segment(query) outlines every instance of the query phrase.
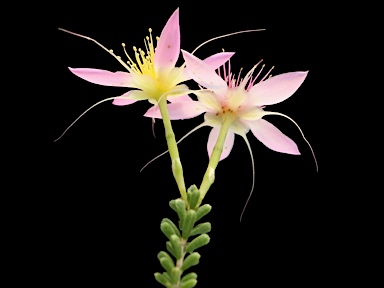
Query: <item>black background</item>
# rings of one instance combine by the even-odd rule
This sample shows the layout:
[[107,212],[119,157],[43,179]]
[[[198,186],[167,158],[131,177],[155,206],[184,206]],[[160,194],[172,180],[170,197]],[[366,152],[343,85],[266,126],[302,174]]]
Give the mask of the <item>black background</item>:
[[[211,242],[199,251],[202,256],[199,265],[191,269],[199,275],[198,287],[271,287],[288,283],[303,287],[327,283],[331,277],[340,272],[339,264],[343,249],[337,235],[342,228],[333,220],[334,210],[333,192],[323,188],[323,178],[327,171],[326,154],[327,144],[324,106],[328,106],[324,91],[326,60],[328,50],[325,20],[332,17],[315,5],[225,3],[218,1],[216,5],[208,5],[194,1],[167,1],[167,3],[109,3],[86,5],[65,5],[57,11],[52,37],[55,41],[56,90],[50,102],[52,112],[49,133],[52,143],[76,117],[97,101],[125,93],[127,89],[101,86],[89,83],[73,75],[66,67],[103,69],[113,71],[125,71],[118,62],[94,43],[54,29],[61,27],[93,38],[123,57],[121,42],[126,43],[129,53],[131,46],[143,47],[143,39],[152,27],[154,35],[159,35],[167,20],[176,8],[180,6],[181,48],[190,51],[209,38],[241,30],[266,28],[266,31],[238,35],[214,41],[199,49],[195,56],[204,58],[223,49],[236,52],[230,61],[235,74],[242,66],[246,72],[262,58],[267,68],[274,66],[273,75],[293,71],[309,71],[308,76],[297,92],[284,102],[271,106],[270,110],[287,114],[300,125],[316,154],[320,169],[317,174],[311,152],[294,125],[282,117],[270,116],[266,118],[297,143],[302,155],[294,156],[271,151],[248,133],[255,161],[256,186],[241,223],[239,217],[250,191],[252,180],[251,162],[245,142],[237,135],[231,155],[218,165],[215,182],[203,202],[213,205],[213,211],[205,218],[212,223]],[[152,273],[163,271],[156,257],[158,252],[165,249],[166,238],[159,229],[161,218],[177,219],[167,203],[179,196],[171,173],[169,156],[164,156],[149,165],[143,172],[138,172],[143,165],[166,149],[161,119],[155,123],[155,139],[152,133],[151,120],[142,116],[150,106],[145,100],[125,107],[118,107],[106,102],[93,109],[74,125],[62,139],[52,144],[50,177],[51,191],[44,199],[44,219],[41,226],[47,236],[42,242],[53,285],[66,284],[126,287],[157,287]],[[178,145],[187,186],[200,183],[208,162],[206,146],[210,128],[202,128]],[[204,117],[200,116],[193,119],[172,122],[177,139],[202,122]]]

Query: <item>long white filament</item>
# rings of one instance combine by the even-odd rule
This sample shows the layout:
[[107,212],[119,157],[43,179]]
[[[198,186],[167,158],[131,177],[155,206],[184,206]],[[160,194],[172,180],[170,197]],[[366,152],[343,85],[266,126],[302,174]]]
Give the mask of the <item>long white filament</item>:
[[300,127],[293,119],[286,115],[278,112],[272,112],[266,111],[262,114],[267,115],[276,115],[281,116],[286,118],[292,122],[293,122],[296,127],[297,127],[301,134],[304,140],[308,145],[312,153],[312,155],[314,159],[316,167],[316,171],[318,172],[318,165],[317,160],[315,156],[315,154],[309,142],[305,137],[303,132],[302,131]]
[[104,50],[108,52],[111,55],[130,72],[131,70],[128,65],[124,62],[122,61],[120,57],[115,55],[111,50],[109,50],[104,46],[94,39],[87,36],[86,36],[76,33],[70,31],[62,28],[58,28],[58,30],[83,38],[87,40],[89,40],[95,43]]
[[[179,140],[175,143],[178,144],[183,140],[194,132],[201,128],[205,126],[207,126],[207,124],[205,122],[201,124],[194,128],[185,135]],[[154,158],[145,164],[140,170],[141,173],[150,163],[151,163],[157,159],[164,155],[169,151],[167,150],[165,151]]]
[[250,199],[254,189],[255,183],[255,170],[253,154],[251,148],[250,144],[246,136],[247,135],[241,135],[243,138],[247,146],[251,157],[252,167],[252,185],[250,193],[247,199],[240,216],[240,223],[242,220],[242,218],[248,203]]
[[253,32],[257,32],[267,30],[265,29],[254,29],[250,30],[245,30],[231,33],[227,34],[226,34],[212,38],[204,42],[194,49],[191,53],[192,54],[193,54],[200,48],[206,44],[210,42],[218,39],[223,38],[230,36],[244,33]]
[[117,98],[123,98],[121,96],[117,97],[110,97],[102,100],[96,103],[90,107],[86,110],[71,123],[57,139],[53,141],[55,142],[62,138],[67,131],[84,115],[90,110],[96,106],[102,103],[107,101],[116,99]]

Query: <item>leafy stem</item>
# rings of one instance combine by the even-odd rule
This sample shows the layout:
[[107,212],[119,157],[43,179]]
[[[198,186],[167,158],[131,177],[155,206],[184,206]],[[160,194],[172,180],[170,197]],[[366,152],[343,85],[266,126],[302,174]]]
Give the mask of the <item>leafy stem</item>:
[[[193,272],[188,273],[182,277],[184,272],[193,266],[198,264],[201,256],[195,250],[209,243],[210,239],[207,233],[211,231],[211,224],[207,222],[195,225],[200,219],[210,212],[211,206],[207,204],[197,207],[197,204],[200,197],[200,193],[196,186],[192,185],[188,190],[187,195],[188,204],[181,199],[172,200],[169,204],[172,209],[177,213],[179,220],[177,225],[167,218],[162,219],[160,228],[169,241],[166,242],[166,248],[168,252],[161,251],[157,254],[161,265],[166,271],[162,273],[156,272],[154,275],[156,280],[161,284],[167,288],[191,288],[196,286],[197,282],[197,274]],[[192,241],[188,241],[191,236],[197,236]]]

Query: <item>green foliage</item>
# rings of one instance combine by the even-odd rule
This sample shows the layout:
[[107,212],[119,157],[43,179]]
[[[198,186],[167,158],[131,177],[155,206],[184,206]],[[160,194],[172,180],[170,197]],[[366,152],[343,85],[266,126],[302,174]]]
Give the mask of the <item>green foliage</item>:
[[166,287],[169,288],[173,287],[172,286],[171,284],[164,275],[157,272],[154,275],[156,280],[161,284]]
[[162,223],[167,223],[172,227],[174,234],[175,234],[180,237],[181,237],[179,230],[175,224],[169,219],[168,218],[164,218],[162,221]]
[[166,258],[172,260],[171,256],[167,253],[164,251],[160,251],[158,254],[158,259],[160,260],[162,258]]
[[187,196],[188,202],[190,209],[195,209],[200,197],[200,192],[197,188],[196,185],[192,185],[188,190],[187,192]]
[[184,271],[191,267],[192,266],[197,265],[199,262],[200,257],[201,257],[199,253],[195,252],[191,254],[185,259],[181,268]]
[[[160,251],[157,256],[162,266],[166,272],[161,273],[155,273],[156,280],[164,286],[167,287],[191,288],[197,286],[197,274],[192,272],[181,278],[184,271],[199,263],[200,258],[200,254],[193,251],[209,243],[210,238],[206,233],[211,232],[211,224],[208,222],[202,223],[195,226],[196,222],[206,215],[211,211],[212,207],[207,204],[197,207],[200,196],[200,192],[194,184],[187,190],[187,197],[188,203],[181,199],[173,200],[169,202],[170,207],[177,213],[179,227],[176,226],[174,222],[167,218],[163,218],[160,225],[160,228],[164,235],[170,240],[166,242],[166,249],[170,254],[164,251]],[[189,238],[192,236],[198,236],[191,240]]]
[[185,251],[185,253],[190,253],[199,248],[209,243],[210,239],[210,238],[207,234],[203,234],[197,237],[189,243],[187,245]]
[[182,272],[179,267],[174,267],[171,272],[171,277],[173,285],[174,284],[178,284],[178,283],[180,279],[180,275],[181,277]]
[[167,258],[163,257],[165,258],[161,258],[160,261],[161,266],[168,272],[171,272],[174,267],[175,267],[174,263],[172,259]]
[[195,279],[191,279],[185,282],[181,283],[180,288],[191,288],[196,286],[197,282],[197,280]]
[[186,214],[182,232],[182,235],[183,239],[188,239],[195,223],[196,217],[196,211],[194,210],[188,210]]
[[177,255],[174,250],[174,248],[169,240],[168,242],[167,240],[166,244],[166,248],[171,254],[171,255],[177,259],[176,255]]
[[182,257],[182,247],[181,242],[179,237],[175,235],[172,235],[170,241],[171,239],[171,242],[173,249],[175,255],[174,255],[177,260],[181,259]]
[[172,235],[176,235],[172,227],[169,223],[165,222],[162,222],[160,226],[161,231],[163,232],[168,239],[170,239]]
[[200,224],[193,228],[190,234],[190,236],[193,236],[202,234],[207,233],[211,231],[211,223],[207,222]]
[[193,272],[191,272],[182,277],[181,282],[181,283],[186,282],[189,280],[193,279],[197,279],[197,274]]
[[175,201],[176,211],[178,215],[179,219],[179,227],[182,231],[183,227],[184,221],[186,213],[186,209],[185,202],[181,199],[176,199]]
[[206,204],[204,205],[199,207],[197,211],[196,220],[196,222],[199,221],[199,220],[210,212],[212,208],[212,206],[208,204]]

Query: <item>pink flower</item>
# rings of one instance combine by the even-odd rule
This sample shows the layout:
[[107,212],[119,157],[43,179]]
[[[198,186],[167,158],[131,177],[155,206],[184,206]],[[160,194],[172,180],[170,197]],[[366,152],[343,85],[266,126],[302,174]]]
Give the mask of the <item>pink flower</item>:
[[[289,117],[277,112],[264,111],[265,106],[275,104],[283,101],[290,97],[300,86],[306,77],[308,72],[294,72],[286,73],[265,79],[269,72],[257,84],[256,81],[261,71],[255,77],[251,76],[257,66],[256,64],[243,79],[235,78],[228,64],[228,71],[223,67],[223,79],[214,70],[192,54],[182,50],[190,76],[200,85],[208,89],[197,92],[193,92],[198,96],[198,101],[194,101],[190,98],[185,98],[180,102],[168,104],[171,119],[184,119],[191,118],[204,113],[204,125],[213,127],[210,133],[207,145],[208,153],[210,157],[221,127],[224,121],[230,121],[230,126],[226,136],[220,161],[229,155],[234,143],[234,134],[242,136],[247,142],[246,135],[250,129],[254,136],[267,147],[275,151],[295,155],[300,154],[297,146],[294,141],[284,134],[275,126],[261,117],[268,115],[279,115],[290,119],[301,130],[297,124]],[[150,117],[161,117],[155,109],[150,109],[145,116]]]
[[[190,79],[189,75],[184,67],[174,67],[179,56],[180,48],[179,9],[176,9],[167,22],[158,39],[157,37],[157,46],[155,47],[151,33],[153,29],[149,29],[150,35],[145,38],[145,50],[139,49],[133,46],[134,54],[133,60],[125,50],[125,44],[122,44],[126,55],[128,59],[127,63],[121,60],[121,57],[117,56],[96,41],[90,38],[64,30],[65,31],[95,42],[105,50],[111,54],[126,68],[128,72],[112,72],[105,70],[86,68],[69,68],[72,73],[81,78],[92,83],[107,86],[134,88],[135,90],[128,91],[119,97],[114,97],[113,104],[121,106],[131,104],[139,100],[146,100],[155,105],[162,97],[166,97],[169,101],[173,101],[178,97],[188,94],[190,91],[186,85],[181,83]],[[204,60],[211,68],[215,69],[227,61],[234,53],[218,53]]]
[[[192,79],[184,65],[180,67],[174,67],[177,61],[180,53],[180,38],[179,15],[179,9],[176,9],[167,22],[161,33],[160,37],[157,37],[157,46],[155,47],[151,33],[153,29],[149,29],[150,35],[145,38],[145,51],[141,49],[133,48],[135,56],[133,60],[128,54],[125,49],[125,44],[122,44],[128,61],[124,62],[121,57],[117,56],[94,39],[60,28],[59,29],[63,31],[86,39],[94,42],[117,59],[128,72],[112,72],[105,70],[89,68],[69,68],[72,73],[81,78],[92,83],[107,86],[134,88],[120,96],[107,98],[100,101],[90,107],[69,125],[62,134],[56,141],[60,139],[81,117],[94,107],[106,101],[113,100],[112,104],[120,106],[129,105],[139,100],[146,100],[155,105],[162,99],[172,102],[182,101],[191,92],[187,86],[179,83]],[[226,52],[214,54],[203,61],[214,70],[226,62],[234,53]],[[205,41],[203,45],[209,41]]]

